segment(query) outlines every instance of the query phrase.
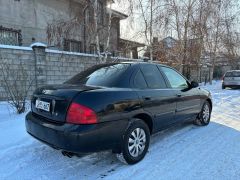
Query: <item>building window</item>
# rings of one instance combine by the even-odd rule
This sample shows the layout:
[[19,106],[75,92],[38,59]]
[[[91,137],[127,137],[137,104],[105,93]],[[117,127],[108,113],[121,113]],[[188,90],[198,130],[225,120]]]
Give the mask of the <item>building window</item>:
[[85,25],[87,26],[90,24],[88,23],[93,23],[94,21],[93,13],[92,9],[88,7],[87,9],[86,7],[84,14],[85,18],[84,22],[85,20]]
[[95,44],[91,44],[89,50],[90,50],[90,54],[96,54],[96,45]]
[[64,51],[77,52],[82,52],[82,45],[81,41],[71,40],[65,39],[64,42]]
[[104,12],[103,3],[98,1],[97,11],[98,15],[98,22],[99,24],[103,24],[104,22]]
[[6,28],[2,26],[0,26],[0,44],[10,45],[21,46],[22,44],[22,39],[21,30],[17,30],[9,28]]
[[85,13],[85,25],[87,25],[90,21],[90,15],[89,8],[87,8],[84,13]]
[[[89,48],[90,54],[96,54],[97,52],[97,48],[96,44],[91,44]],[[99,46],[100,50],[100,53],[104,52],[104,45],[100,44]]]
[[[84,12],[85,21],[85,25],[89,25],[87,24],[92,23],[94,22],[94,8],[90,8],[92,7],[90,6],[86,8]],[[97,14],[97,20],[98,24],[103,24],[104,22],[104,8],[103,3],[98,1],[97,6],[96,12]]]
[[104,45],[100,45],[100,51],[101,53],[104,52]]

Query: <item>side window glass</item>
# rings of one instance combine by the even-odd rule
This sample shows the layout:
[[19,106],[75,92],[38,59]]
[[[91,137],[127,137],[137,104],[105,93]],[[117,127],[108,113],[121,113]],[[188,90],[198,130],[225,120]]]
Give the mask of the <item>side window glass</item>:
[[189,87],[187,82],[179,73],[174,70],[170,68],[164,67],[160,67],[161,69],[164,73],[168,79],[170,84],[172,88],[177,89],[185,89]]
[[149,88],[154,89],[163,89],[167,87],[165,82],[159,70],[156,65],[148,64],[142,64],[141,67],[143,74],[144,77],[146,81]]
[[141,71],[138,71],[134,79],[134,87],[136,88],[143,89],[147,88],[147,85],[145,80],[143,76]]

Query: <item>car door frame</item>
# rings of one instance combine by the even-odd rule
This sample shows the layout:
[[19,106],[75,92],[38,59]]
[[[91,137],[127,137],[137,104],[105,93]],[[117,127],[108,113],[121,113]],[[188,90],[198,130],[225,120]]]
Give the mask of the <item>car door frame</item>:
[[[173,68],[169,67],[170,66],[158,65],[159,70],[161,71],[169,86],[175,94],[176,102],[177,103],[175,113],[175,122],[186,121],[191,120],[200,112],[201,108],[201,101],[199,91],[199,87],[195,88],[193,88],[192,89],[191,84],[187,78],[185,77],[179,72]],[[176,72],[179,75],[185,79],[188,85],[188,88],[182,89],[179,88],[179,89],[172,88],[171,84],[170,84],[169,80],[166,75],[159,66],[171,69]],[[180,107],[181,102],[183,102],[182,104],[183,107]],[[192,95],[190,93],[195,94],[191,96]],[[184,100],[185,101],[187,102],[184,103]],[[189,104],[189,105],[187,104],[188,102]],[[186,104],[185,106],[183,105]]]
[[[176,106],[176,102],[174,102],[174,97],[172,93],[173,92],[169,92],[169,85],[162,73],[159,69],[157,65],[158,64],[151,64],[153,65],[157,68],[166,85],[166,88],[164,89],[157,89],[149,88],[146,78],[144,77],[144,73],[142,72],[141,65],[139,65],[139,66],[132,75],[130,85],[131,83],[131,88],[133,88],[136,92],[141,102],[140,103],[143,109],[143,111],[149,113],[147,114],[151,114],[153,121],[153,132],[157,132],[158,131],[166,128],[174,123],[175,112]],[[172,104],[172,110],[168,112],[164,112],[156,114],[153,113],[154,110],[152,111],[146,108],[144,108],[145,105],[151,103],[157,103],[161,102],[165,103],[169,103],[167,99],[168,98],[172,97],[171,98]],[[134,79],[140,70],[147,85],[147,88],[143,89],[136,88],[134,85]],[[155,100],[160,102],[156,102],[153,100],[147,100],[147,102],[143,102],[145,101],[143,96],[139,94],[143,94],[142,93],[150,94],[156,97],[157,94],[165,94],[166,92],[171,95],[165,97],[163,96],[158,97],[159,99]],[[166,120],[171,119],[172,117],[172,120],[169,120],[167,123]],[[162,108],[165,108],[164,104],[163,106],[162,104]],[[149,97],[144,97],[147,98]]]

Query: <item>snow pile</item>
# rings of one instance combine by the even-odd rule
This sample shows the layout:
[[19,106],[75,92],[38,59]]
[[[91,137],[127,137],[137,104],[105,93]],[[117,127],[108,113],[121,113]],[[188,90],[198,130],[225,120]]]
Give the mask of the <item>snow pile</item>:
[[36,42],[30,45],[31,48],[38,47],[47,48],[47,45],[43,43],[39,42]]
[[61,155],[60,151],[56,151],[32,138],[25,132],[24,121],[24,115],[15,115],[6,103],[0,103],[0,139],[0,179],[36,179],[140,179],[239,179],[240,173],[240,90],[222,90],[220,82],[214,82],[213,86],[208,85],[202,87],[211,90],[214,102],[212,121],[207,127],[199,127],[192,125],[182,125],[172,128],[153,136],[151,142],[149,152],[143,161],[135,165],[131,166],[125,165],[118,161],[116,157],[109,152],[96,153],[80,157],[74,157],[70,159]]

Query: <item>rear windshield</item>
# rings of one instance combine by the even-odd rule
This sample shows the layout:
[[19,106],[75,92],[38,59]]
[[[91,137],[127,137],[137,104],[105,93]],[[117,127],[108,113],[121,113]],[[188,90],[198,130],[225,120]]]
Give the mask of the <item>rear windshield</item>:
[[231,72],[227,72],[225,75],[225,77],[240,77],[240,71],[235,71]]
[[72,84],[76,85],[81,84],[96,86],[113,87],[118,87],[118,81],[120,78],[126,71],[130,65],[131,64],[101,64],[92,67],[74,76],[74,77],[64,83],[67,84]]

